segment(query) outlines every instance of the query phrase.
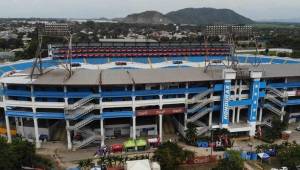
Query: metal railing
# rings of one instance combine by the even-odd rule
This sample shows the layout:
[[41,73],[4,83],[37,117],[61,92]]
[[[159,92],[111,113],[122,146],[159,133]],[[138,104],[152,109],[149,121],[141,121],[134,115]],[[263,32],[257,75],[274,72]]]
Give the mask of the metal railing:
[[72,126],[71,126],[67,129],[72,130],[77,130],[85,126],[95,120],[101,117],[98,115],[91,115],[81,121]]
[[195,122],[196,121],[208,113],[214,110],[212,109],[214,108],[206,108],[202,110],[191,117],[186,121],[191,122]]
[[97,109],[96,105],[94,104],[88,104],[90,105],[79,107],[78,109],[70,111],[71,110],[66,110],[65,115],[66,118],[69,119],[78,119],[78,118],[87,114],[96,109]]

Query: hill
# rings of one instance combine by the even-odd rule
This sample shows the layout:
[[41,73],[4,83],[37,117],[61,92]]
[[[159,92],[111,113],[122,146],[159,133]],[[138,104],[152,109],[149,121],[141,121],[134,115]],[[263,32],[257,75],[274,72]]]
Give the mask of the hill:
[[249,24],[255,22],[250,19],[245,17],[237,13],[232,10],[226,9],[204,8],[187,8],[179,10],[170,12],[165,15],[159,12],[155,11],[147,11],[139,13],[131,14],[124,18],[118,18],[118,22],[132,23],[155,24],[169,24],[173,23],[180,24],[199,25],[220,24]]
[[170,12],[166,14],[166,17],[173,21],[174,23],[181,24],[192,24],[199,25],[218,24],[249,24],[254,22],[250,19],[245,17],[237,13],[232,10],[226,9],[205,8],[187,8],[176,11]]
[[145,12],[133,14],[129,15],[121,20],[122,22],[129,23],[135,23],[152,24],[169,24],[173,22],[166,17],[166,16],[159,12],[155,11],[145,11]]

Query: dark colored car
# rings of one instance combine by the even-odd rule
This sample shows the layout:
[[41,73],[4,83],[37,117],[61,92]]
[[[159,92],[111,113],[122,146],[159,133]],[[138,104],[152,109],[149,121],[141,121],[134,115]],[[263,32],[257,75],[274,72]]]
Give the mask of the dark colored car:
[[42,141],[48,141],[48,135],[44,134],[42,134],[39,136],[39,140]]

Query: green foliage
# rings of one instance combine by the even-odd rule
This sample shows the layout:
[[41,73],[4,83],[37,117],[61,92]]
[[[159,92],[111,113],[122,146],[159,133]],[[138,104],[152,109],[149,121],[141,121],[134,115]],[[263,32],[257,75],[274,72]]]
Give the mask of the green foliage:
[[23,167],[21,166],[30,167],[42,167],[46,169],[50,169],[52,167],[52,163],[48,160],[39,156],[35,154],[35,148],[33,144],[26,141],[23,141],[19,139],[15,140],[10,144],[8,144],[4,138],[0,138],[0,169],[11,170],[17,169],[21,169]]
[[280,150],[279,148],[278,154],[278,158],[281,164],[281,166],[285,166],[289,168],[290,169],[298,169],[295,167],[300,165],[300,145],[299,145],[295,143],[286,143]]
[[219,161],[219,162],[216,168],[213,169],[215,170],[243,170],[244,164],[244,160],[241,158],[240,153],[241,152],[235,151],[227,151],[228,155],[228,157]]
[[263,138],[267,141],[273,142],[275,140],[280,138],[281,136],[281,132],[285,130],[286,130],[287,126],[287,121],[285,121],[281,122],[281,121],[278,117],[274,117],[272,120],[272,128],[265,128],[263,132]]
[[194,124],[190,123],[188,123],[187,126],[187,130],[184,132],[186,133],[185,137],[186,143],[190,144],[191,145],[195,145],[198,138],[196,126]]
[[178,165],[191,158],[194,157],[194,153],[193,152],[184,150],[175,143],[169,142],[165,142],[167,143],[163,143],[154,153],[154,159],[158,161],[163,169],[166,170],[172,170],[177,169]]

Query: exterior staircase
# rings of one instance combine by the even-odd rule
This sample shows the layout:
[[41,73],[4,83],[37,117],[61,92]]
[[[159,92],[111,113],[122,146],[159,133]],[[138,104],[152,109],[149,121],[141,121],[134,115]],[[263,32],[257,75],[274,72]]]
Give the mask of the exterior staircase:
[[278,115],[279,116],[287,114],[286,113],[286,112],[283,111],[283,112],[275,107],[273,107],[275,106],[269,103],[267,103],[263,105],[264,107],[265,108],[274,113]]
[[197,131],[198,135],[201,135],[205,133],[209,130],[209,127],[204,123],[200,121],[196,121],[192,123],[195,124],[197,127],[198,125]]
[[85,131],[80,131],[85,134],[85,139],[79,142],[78,140],[75,144],[74,142],[73,149],[77,150],[76,149],[82,148],[96,141],[100,141],[101,139],[101,135],[98,135],[97,133],[90,130],[83,130]]
[[67,119],[71,119],[75,120],[87,114],[96,109],[97,109],[97,106],[96,105],[91,103],[92,104],[89,104],[85,106],[80,107],[74,110],[66,110],[65,112],[65,116]]
[[207,108],[209,107],[205,108],[201,110],[189,118],[188,119],[187,121],[190,122],[195,122],[196,121],[207,114],[208,113],[214,110],[211,108]]
[[100,97],[99,94],[93,94],[88,96],[84,98],[83,98],[76,102],[67,106],[65,109],[68,110],[73,110],[80,107],[81,106],[82,106],[86,104],[92,100],[96,98]]
[[205,99],[207,100],[203,100],[199,103],[195,105],[191,108],[186,111],[189,113],[194,113],[208,104],[213,102],[213,100],[211,99]]
[[213,89],[209,89],[205,90],[205,91],[194,96],[192,97],[194,98],[189,99],[189,103],[196,103],[200,101],[198,100],[201,100],[206,96],[213,92]]
[[276,97],[270,94],[267,94],[265,98],[266,99],[270,101],[279,106],[284,106],[284,103],[276,98]]
[[68,130],[77,130],[85,126],[95,120],[99,119],[100,116],[98,115],[89,115],[89,116],[79,122],[74,125],[69,127]]
[[286,94],[275,88],[270,86],[268,86],[267,89],[268,90],[270,94],[274,94],[276,96],[283,98],[287,97],[287,94]]

